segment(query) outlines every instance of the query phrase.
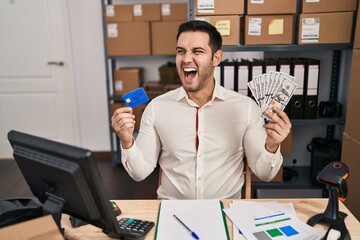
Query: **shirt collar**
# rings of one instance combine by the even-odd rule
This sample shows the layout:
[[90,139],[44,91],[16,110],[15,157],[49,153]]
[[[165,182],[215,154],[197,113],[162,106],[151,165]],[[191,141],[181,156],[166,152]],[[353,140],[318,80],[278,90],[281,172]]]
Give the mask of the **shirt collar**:
[[[216,100],[214,99],[225,100],[225,90],[218,82],[214,80],[215,81],[215,85],[211,101],[212,101]],[[180,87],[177,95],[176,100],[179,101],[184,98],[188,100],[188,97],[186,92],[183,87]]]

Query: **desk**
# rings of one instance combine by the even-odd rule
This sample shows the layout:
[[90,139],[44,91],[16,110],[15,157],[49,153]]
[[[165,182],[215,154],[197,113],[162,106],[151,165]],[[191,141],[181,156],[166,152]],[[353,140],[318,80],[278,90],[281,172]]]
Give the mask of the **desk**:
[[[119,200],[115,201],[123,212],[118,218],[125,217],[137,218],[152,221],[156,223],[157,219],[160,200]],[[302,221],[306,222],[313,215],[324,212],[327,205],[328,199],[320,198],[321,199],[312,198],[307,199],[251,199],[251,201],[271,201],[273,200],[285,203],[289,202],[293,203],[298,216]],[[63,214],[62,221],[62,225],[65,229],[65,237],[70,240],[73,239],[86,239],[109,240],[109,238],[99,229],[93,226],[88,225],[73,229],[69,220],[69,216]],[[353,239],[360,239],[360,223],[345,206],[341,201],[339,205],[340,210],[348,214],[345,222],[352,238]],[[155,231],[155,226],[147,235],[146,240],[154,239]],[[227,218],[228,227],[231,239],[232,239],[232,222]],[[225,208],[229,208],[229,203],[232,202],[232,199],[222,200]],[[327,230],[326,226],[316,225],[317,228]]]

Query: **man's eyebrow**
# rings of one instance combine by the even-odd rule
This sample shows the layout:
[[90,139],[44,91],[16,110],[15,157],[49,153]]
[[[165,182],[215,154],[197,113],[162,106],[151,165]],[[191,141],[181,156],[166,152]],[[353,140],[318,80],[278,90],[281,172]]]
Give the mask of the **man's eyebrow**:
[[[202,47],[195,47],[189,50],[193,51],[200,50],[206,50]],[[176,50],[187,50],[187,49],[183,47],[178,46],[177,45]]]

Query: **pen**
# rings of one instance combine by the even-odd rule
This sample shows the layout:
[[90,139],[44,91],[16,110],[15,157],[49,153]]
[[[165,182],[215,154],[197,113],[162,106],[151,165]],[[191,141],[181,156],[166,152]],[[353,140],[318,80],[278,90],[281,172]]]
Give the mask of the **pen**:
[[174,214],[173,216],[188,230],[191,234],[193,238],[199,240],[199,238],[195,232],[193,231],[187,226]]

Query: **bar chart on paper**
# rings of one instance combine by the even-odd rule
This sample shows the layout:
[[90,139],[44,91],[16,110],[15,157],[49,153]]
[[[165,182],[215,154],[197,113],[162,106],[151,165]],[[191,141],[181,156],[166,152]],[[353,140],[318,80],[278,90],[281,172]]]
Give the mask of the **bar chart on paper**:
[[233,235],[234,233],[234,239],[243,239],[243,237],[249,240],[270,240],[274,239],[278,240],[287,239],[295,239],[299,240],[304,239],[320,239],[324,236],[325,232],[311,227],[299,220],[292,204],[282,204],[275,202],[244,202],[234,201],[229,209],[224,209],[225,212],[235,225]]

